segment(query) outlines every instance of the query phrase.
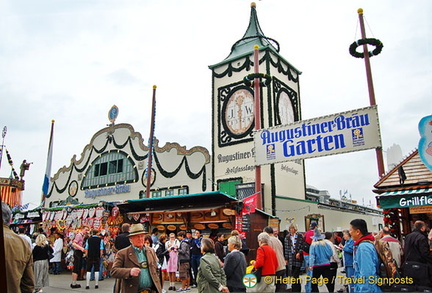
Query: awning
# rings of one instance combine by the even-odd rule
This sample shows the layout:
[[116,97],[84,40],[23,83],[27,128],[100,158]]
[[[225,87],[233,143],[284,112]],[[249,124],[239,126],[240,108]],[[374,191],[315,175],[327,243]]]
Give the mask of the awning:
[[425,188],[423,189],[401,190],[396,191],[386,192],[380,195],[381,196],[376,196],[378,204],[382,209],[397,208],[404,208],[424,206],[432,206],[432,188]]
[[223,205],[212,205],[208,206],[204,206],[192,208],[188,207],[167,208],[153,210],[149,209],[144,211],[132,212],[127,213],[130,214],[136,214],[149,213],[147,214],[154,213],[165,213],[180,212],[184,213],[187,212],[202,211],[206,211],[215,210],[226,206]]
[[211,192],[166,197],[154,198],[148,198],[133,200],[128,200],[126,203],[118,204],[119,209],[123,213],[149,213],[160,212],[181,211],[185,212],[188,211],[214,209],[222,207],[231,207],[238,204],[238,200],[224,193],[217,191]]

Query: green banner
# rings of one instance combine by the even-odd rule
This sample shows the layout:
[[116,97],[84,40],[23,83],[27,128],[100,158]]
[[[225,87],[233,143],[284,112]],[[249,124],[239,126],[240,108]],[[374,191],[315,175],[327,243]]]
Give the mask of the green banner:
[[378,197],[379,206],[383,209],[396,208],[405,208],[421,206],[432,206],[432,194],[420,194],[416,195],[409,195],[387,196],[382,196]]

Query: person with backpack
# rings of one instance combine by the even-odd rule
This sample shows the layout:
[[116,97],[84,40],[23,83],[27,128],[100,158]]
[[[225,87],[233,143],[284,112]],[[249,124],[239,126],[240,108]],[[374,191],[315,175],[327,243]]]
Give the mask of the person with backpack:
[[[309,260],[307,269],[312,272],[312,277],[314,280],[318,280],[322,278],[329,281],[326,284],[329,293],[334,291],[334,283],[329,282],[332,280],[331,271],[330,260],[333,254],[332,245],[324,241],[325,235],[320,232],[318,228],[316,228],[312,237],[312,243],[310,247],[309,254]],[[312,282],[311,287],[312,292],[319,292],[318,286],[317,282]]]
[[357,281],[354,285],[354,292],[382,292],[382,291],[376,282],[370,282],[370,279],[378,279],[379,258],[374,245],[375,239],[372,234],[368,232],[367,223],[362,219],[355,219],[350,222],[350,234],[354,242],[353,260],[354,278]]
[[390,251],[396,263],[396,265],[398,269],[401,267],[402,263],[403,251],[402,246],[399,240],[391,236],[391,232],[389,228],[390,227],[384,227],[380,232],[377,241],[381,241],[385,243]]
[[186,233],[184,231],[180,231],[177,236],[178,236],[178,240],[180,241],[180,245],[178,251],[178,263],[179,277],[182,283],[182,287],[181,288],[176,291],[178,292],[183,292],[188,290],[189,289],[190,281],[189,268],[190,270],[190,246],[186,237]]

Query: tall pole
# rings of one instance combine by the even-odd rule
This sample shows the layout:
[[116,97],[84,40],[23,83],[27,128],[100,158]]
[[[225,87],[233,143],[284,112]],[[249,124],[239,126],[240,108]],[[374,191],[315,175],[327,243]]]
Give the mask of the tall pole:
[[44,177],[44,180],[42,188],[42,193],[40,206],[43,207],[45,206],[45,200],[48,195],[49,191],[50,180],[52,164],[53,146],[53,140],[54,126],[55,120],[51,120],[51,126],[49,143],[47,155],[47,160],[46,169]]
[[157,86],[155,84],[153,87],[152,108],[151,122],[150,133],[149,143],[148,160],[147,173],[146,194],[146,198],[150,198],[151,178],[152,156],[153,152],[154,137],[155,119],[155,115],[156,94],[156,90]]
[[[260,111],[261,113],[260,100],[260,78],[255,76],[254,81],[254,98],[255,108],[254,110],[255,130],[261,130],[261,118]],[[255,166],[255,191],[257,194],[257,208],[262,209],[263,207],[262,199],[261,180],[261,166]],[[254,73],[257,74],[259,73],[259,46],[255,44],[254,49]]]
[[[370,61],[367,44],[363,44],[363,50],[366,72],[367,80],[369,96],[370,103],[371,107],[376,105],[374,90],[372,75]],[[376,156],[378,168],[379,178],[385,173],[383,155],[381,147],[376,147]],[[363,15],[363,9],[358,9],[360,26],[362,39],[366,39],[366,36]]]
[[[6,272],[6,268],[5,263],[6,263],[5,254],[4,242],[3,221],[3,217],[1,212],[0,215],[0,272]],[[6,273],[1,273],[0,276],[0,292],[8,292],[7,287]],[[1,163],[2,155],[4,147],[4,139],[7,132],[7,128],[6,125],[3,129],[2,136],[2,147],[0,157],[0,166],[1,168]],[[2,204],[2,200],[0,195],[0,207]]]

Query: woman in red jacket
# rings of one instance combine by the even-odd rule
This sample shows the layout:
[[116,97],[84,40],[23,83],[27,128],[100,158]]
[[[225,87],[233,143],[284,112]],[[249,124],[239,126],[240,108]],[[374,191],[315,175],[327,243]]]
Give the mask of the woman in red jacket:
[[[264,232],[258,235],[258,239],[259,247],[257,250],[257,256],[254,265],[255,270],[261,268],[261,273],[262,277],[260,282],[253,288],[253,292],[275,292],[275,282],[274,278],[278,266],[278,262],[275,251],[268,244],[270,235]],[[272,280],[270,283],[269,276],[271,276]]]

